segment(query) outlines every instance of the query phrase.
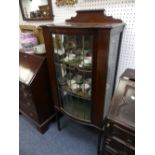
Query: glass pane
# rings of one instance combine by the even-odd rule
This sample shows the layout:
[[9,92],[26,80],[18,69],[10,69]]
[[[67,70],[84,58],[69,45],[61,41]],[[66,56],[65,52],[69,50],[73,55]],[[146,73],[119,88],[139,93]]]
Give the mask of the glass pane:
[[89,35],[85,36],[86,35],[71,35],[55,34],[51,37],[53,37],[54,53],[54,61],[56,70],[58,87],[59,89],[59,95],[61,102],[62,106],[66,112],[67,112],[77,118],[86,120],[90,121],[91,105],[92,83],[92,57],[93,37]]

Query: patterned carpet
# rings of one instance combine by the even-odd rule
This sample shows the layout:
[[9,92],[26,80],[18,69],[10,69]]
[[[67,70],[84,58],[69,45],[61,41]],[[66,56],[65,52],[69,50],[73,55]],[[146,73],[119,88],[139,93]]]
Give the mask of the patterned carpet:
[[50,124],[49,129],[44,135],[40,134],[37,130],[26,118],[21,115],[19,118],[19,149],[19,154],[22,155],[96,155],[97,153],[97,143],[98,133],[96,130],[89,127],[83,126],[72,121],[64,117],[61,118],[61,122],[62,130],[59,132],[57,129],[57,125],[55,121],[54,122]]

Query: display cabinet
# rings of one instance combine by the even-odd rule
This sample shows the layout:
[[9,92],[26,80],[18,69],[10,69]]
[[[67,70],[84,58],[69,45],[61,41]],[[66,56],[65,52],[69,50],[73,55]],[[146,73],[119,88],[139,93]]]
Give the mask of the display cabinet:
[[19,107],[20,113],[26,117],[32,122],[33,122],[40,132],[43,133],[48,129],[48,125],[51,120],[55,117],[55,112],[52,103],[52,98],[50,92],[49,79],[47,67],[47,61],[45,56],[38,56],[33,54],[29,54],[20,52],[19,55]]
[[[51,86],[55,108],[57,111],[66,115],[70,118],[82,124],[89,125],[101,130],[103,125],[103,120],[107,112],[111,99],[114,88],[118,62],[120,48],[123,29],[125,24],[121,20],[106,16],[104,13],[104,10],[87,10],[85,11],[77,11],[77,15],[68,20],[64,23],[60,24],[56,24],[46,25],[42,26],[47,54],[48,64],[49,69]],[[59,120],[58,118],[58,127],[60,127]]]

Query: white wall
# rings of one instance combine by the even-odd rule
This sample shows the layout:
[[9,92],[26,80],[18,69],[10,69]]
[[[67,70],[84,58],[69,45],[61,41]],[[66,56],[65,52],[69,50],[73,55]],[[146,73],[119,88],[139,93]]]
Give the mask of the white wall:
[[[76,15],[75,11],[77,10],[92,9],[105,9],[107,15],[112,15],[113,17],[122,19],[126,24],[123,37],[121,50],[119,63],[118,74],[118,78],[122,72],[127,68],[135,68],[135,26],[134,28],[135,22],[135,1],[133,0],[78,0],[78,3],[73,6],[68,6],[58,7],[54,4],[56,0],[51,0],[53,9],[54,19],[55,22],[61,22],[70,17]],[[31,25],[29,24],[36,25],[40,25],[52,23],[52,21],[44,22],[46,21],[38,22],[27,22],[22,20],[21,11],[19,14],[19,19],[20,23],[18,24],[26,24]]]

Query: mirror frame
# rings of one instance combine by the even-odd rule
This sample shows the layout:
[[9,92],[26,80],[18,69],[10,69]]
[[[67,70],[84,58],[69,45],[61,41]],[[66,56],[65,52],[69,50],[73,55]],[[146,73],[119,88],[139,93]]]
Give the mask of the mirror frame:
[[23,19],[23,20],[28,21],[40,21],[49,20],[53,20],[54,17],[53,12],[51,1],[52,0],[47,0],[49,8],[50,16],[48,17],[32,18],[26,18],[24,14],[24,8],[23,10],[22,0],[19,0],[19,4],[20,6],[21,12]]

